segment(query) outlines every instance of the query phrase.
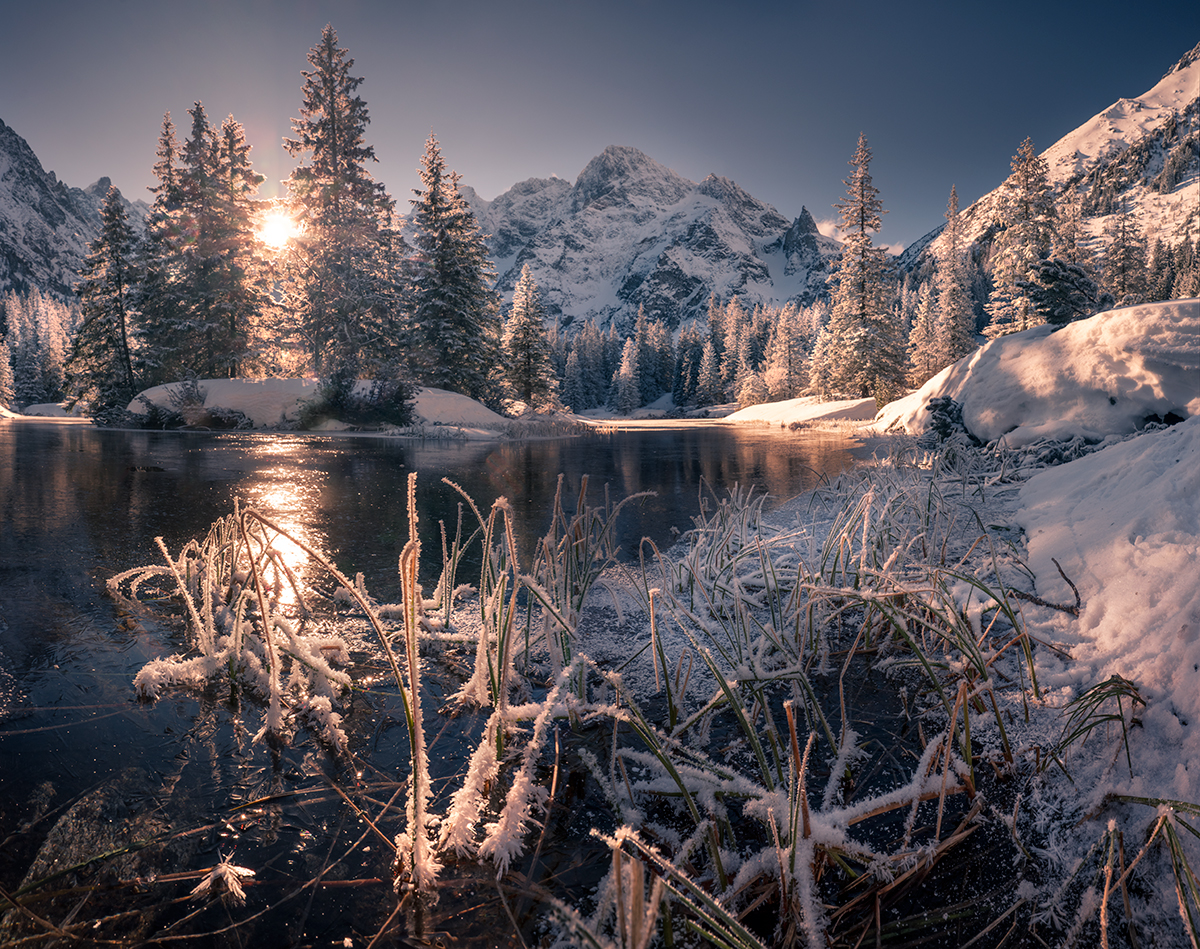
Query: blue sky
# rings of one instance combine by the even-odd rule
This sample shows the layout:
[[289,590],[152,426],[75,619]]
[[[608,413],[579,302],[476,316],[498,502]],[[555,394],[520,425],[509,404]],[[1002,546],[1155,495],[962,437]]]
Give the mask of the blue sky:
[[295,163],[279,146],[300,106],[301,72],[323,26],[331,22],[355,62],[372,120],[367,136],[380,161],[372,170],[405,210],[426,137],[435,130],[449,165],[489,200],[525,177],[574,176],[608,144],[632,145],[695,182],[710,173],[726,176],[791,218],[805,205],[818,220],[832,218],[860,130],[873,148],[872,172],[887,211],[879,242],[906,245],[939,224],[953,183],[964,206],[1005,179],[1011,157],[1027,135],[1041,150],[1122,96],[1139,96],[1200,39],[1200,3],[1169,1],[1136,8],[1130,3],[1007,0],[1003,3],[923,2],[733,2],[414,0],[208,0],[192,2],[128,0],[0,0],[0,28],[6,38],[0,62],[0,118],[26,139],[49,171],[80,188],[107,174],[128,197],[146,197],[162,115],[169,110],[182,134],[188,127],[187,109],[199,98],[215,123],[231,113],[245,125],[255,167],[269,178],[262,194],[274,193]]

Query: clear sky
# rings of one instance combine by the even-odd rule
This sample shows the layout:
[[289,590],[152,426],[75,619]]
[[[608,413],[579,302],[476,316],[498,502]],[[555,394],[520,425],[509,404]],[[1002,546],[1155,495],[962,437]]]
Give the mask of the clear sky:
[[269,178],[261,194],[274,194],[295,163],[279,145],[300,105],[301,71],[326,22],[355,61],[372,121],[367,134],[380,162],[372,170],[406,212],[425,138],[435,130],[447,163],[488,200],[529,176],[574,178],[607,144],[632,145],[695,182],[710,173],[726,176],[791,219],[806,205],[818,220],[832,218],[860,130],[873,148],[872,173],[887,211],[879,242],[906,245],[941,223],[952,183],[964,207],[1007,177],[1011,157],[1027,135],[1041,150],[1122,96],[1139,96],[1200,39],[1200,3],[1195,0],[1085,0],[824,1],[596,0],[294,0],[0,0],[0,118],[28,141],[46,169],[78,188],[106,175],[130,198],[146,198],[162,115],[169,110],[182,136],[190,126],[186,111],[198,98],[215,125],[230,113],[245,126],[255,168]]

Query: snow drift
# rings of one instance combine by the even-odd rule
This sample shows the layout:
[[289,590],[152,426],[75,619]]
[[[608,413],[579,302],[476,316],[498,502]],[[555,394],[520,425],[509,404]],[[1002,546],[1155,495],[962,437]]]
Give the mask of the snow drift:
[[1108,311],[1057,330],[1047,325],[996,339],[933,377],[917,391],[884,407],[874,420],[877,429],[920,434],[930,428],[929,400],[946,396],[962,404],[964,427],[985,444],[1003,437],[1010,447],[1018,447],[1043,439],[1067,439],[1078,435],[1096,442],[1111,434],[1127,434],[1139,430],[1149,421],[1200,415],[1200,299],[1132,306]]

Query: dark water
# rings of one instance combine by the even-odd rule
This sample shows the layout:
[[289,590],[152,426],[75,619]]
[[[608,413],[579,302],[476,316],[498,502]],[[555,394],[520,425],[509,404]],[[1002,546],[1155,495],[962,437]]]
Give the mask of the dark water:
[[[500,495],[512,502],[526,552],[544,530],[560,472],[572,505],[584,475],[589,475],[591,503],[649,489],[658,493],[623,514],[621,544],[631,553],[645,534],[663,546],[697,511],[705,484],[720,494],[736,482],[784,501],[854,463],[853,446],[840,438],[731,427],[644,430],[526,443],[421,443],[365,438],[239,434],[213,435],[101,431],[81,424],[0,423],[0,887],[15,891],[56,823],[60,835],[72,836],[71,805],[92,831],[106,821],[148,837],[169,833],[184,835],[137,858],[141,863],[111,870],[115,888],[108,898],[95,897],[80,919],[186,897],[194,878],[140,891],[127,880],[206,868],[228,853],[261,872],[242,917],[281,901],[291,907],[285,922],[259,923],[251,944],[278,945],[373,935],[394,908],[386,849],[378,839],[361,840],[361,818],[346,808],[332,785],[356,781],[368,799],[388,801],[403,770],[404,738],[390,694],[366,694],[346,710],[346,726],[358,758],[337,760],[303,735],[280,750],[249,741],[253,730],[227,695],[179,692],[150,705],[135,702],[130,680],[146,661],[186,647],[177,630],[123,614],[103,594],[104,580],[122,570],[160,560],[153,539],[161,534],[172,553],[233,509],[234,498],[255,505],[330,554],[343,573],[364,573],[369,590],[383,601],[394,597],[397,557],[409,533],[404,490],[409,472],[418,472],[418,504],[427,565],[439,558],[438,519],[454,520],[459,496],[439,480],[445,476],[460,484],[484,511]],[[490,870],[463,870],[455,877],[462,892],[440,925],[466,936],[491,917],[470,914],[471,873],[488,880]],[[213,908],[175,931],[184,934],[218,930],[231,922]],[[439,732],[438,694],[457,687],[432,677],[431,728]],[[329,863],[342,886],[305,886]],[[82,852],[112,849],[111,839],[77,840]],[[143,936],[167,924],[142,907]],[[266,796],[276,802],[243,813],[237,806]],[[440,753],[456,755],[461,743],[446,739]]]

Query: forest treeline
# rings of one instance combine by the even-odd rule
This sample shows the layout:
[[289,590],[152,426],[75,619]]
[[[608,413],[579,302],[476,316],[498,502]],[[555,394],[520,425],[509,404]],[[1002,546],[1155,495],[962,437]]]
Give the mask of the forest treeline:
[[[262,201],[243,128],[231,115],[217,126],[196,101],[182,141],[168,112],[159,133],[152,206],[141,229],[134,228],[114,187],[102,206],[102,230],[84,263],[73,302],[36,291],[0,297],[0,404],[18,409],[38,402],[81,401],[100,424],[127,422],[126,406],[144,388],[188,379],[317,375],[323,399],[352,411],[354,380],[372,379],[372,418],[401,422],[417,385],[458,391],[497,408],[582,411],[603,406],[622,415],[667,396],[676,412],[730,402],[746,405],[805,396],[890,400],[976,349],[980,341],[1048,322],[1061,325],[1118,305],[1200,296],[1200,241],[1148,239],[1131,210],[1114,197],[1101,240],[1085,238],[1085,203],[1074,187],[1056,194],[1045,161],[1027,138],[1015,155],[985,240],[968,241],[952,186],[944,230],[919,267],[900,277],[889,254],[872,242],[885,212],[870,175],[871,149],[860,135],[839,209],[843,249],[822,299],[808,306],[753,304],[711,297],[706,318],[671,327],[641,309],[633,326],[576,321],[567,332],[547,323],[535,279],[526,265],[508,302],[498,298],[484,236],[432,134],[427,141],[406,227],[385,187],[367,169],[376,156],[365,138],[369,115],[351,59],[327,26],[304,71],[300,114],[283,146],[297,161],[283,199]],[[270,222],[285,232],[272,239]]]

